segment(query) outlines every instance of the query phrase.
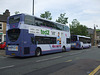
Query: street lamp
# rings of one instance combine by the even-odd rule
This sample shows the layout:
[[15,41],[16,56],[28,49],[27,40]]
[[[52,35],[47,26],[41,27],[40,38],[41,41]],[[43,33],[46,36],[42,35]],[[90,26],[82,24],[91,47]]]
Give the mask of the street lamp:
[[34,14],[34,0],[33,1],[33,6],[32,11],[33,9],[32,14],[33,16]]

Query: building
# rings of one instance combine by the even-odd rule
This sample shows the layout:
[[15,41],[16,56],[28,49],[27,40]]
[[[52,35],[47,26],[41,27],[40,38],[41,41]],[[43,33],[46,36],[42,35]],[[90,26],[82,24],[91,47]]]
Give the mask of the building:
[[99,44],[100,42],[100,31],[96,31],[97,35],[97,44]]
[[95,29],[89,28],[87,29],[88,33],[88,36],[91,37],[91,44],[93,47],[94,42],[93,38],[94,30]]
[[7,17],[11,15],[10,14],[9,10],[7,10],[2,14],[0,14],[0,42],[4,42],[6,39],[6,27],[7,21]]
[[91,38],[91,42],[92,46],[97,46],[100,42],[100,31],[96,31],[96,27],[93,28],[95,29],[89,28],[87,29],[88,33],[88,36],[92,37]]

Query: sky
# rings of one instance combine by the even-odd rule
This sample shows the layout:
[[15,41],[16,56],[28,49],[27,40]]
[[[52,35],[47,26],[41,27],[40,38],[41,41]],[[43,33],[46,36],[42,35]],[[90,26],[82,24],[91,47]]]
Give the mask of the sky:
[[[94,24],[95,26],[99,26],[95,28],[100,29],[100,0],[34,0],[34,15],[40,17],[40,14],[45,13],[43,12],[48,11],[50,12],[52,17],[52,21],[56,21],[60,15],[62,13],[66,13],[65,17],[68,17],[68,24],[72,24],[70,23],[74,20],[72,19],[76,19],[81,23],[79,24],[85,25],[89,28],[94,28]],[[0,14],[2,14],[6,9],[10,9],[9,10],[12,16],[13,15],[15,14],[15,11],[19,11],[21,13],[26,13],[32,15],[32,12],[33,0],[0,0]]]

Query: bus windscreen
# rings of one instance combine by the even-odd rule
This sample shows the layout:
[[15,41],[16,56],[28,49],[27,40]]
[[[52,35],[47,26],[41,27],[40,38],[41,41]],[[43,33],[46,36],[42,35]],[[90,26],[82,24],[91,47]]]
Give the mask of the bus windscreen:
[[71,36],[71,42],[73,42],[77,41],[77,36]]
[[9,20],[9,24],[18,23],[20,20],[20,16],[12,16],[14,17],[10,17]]

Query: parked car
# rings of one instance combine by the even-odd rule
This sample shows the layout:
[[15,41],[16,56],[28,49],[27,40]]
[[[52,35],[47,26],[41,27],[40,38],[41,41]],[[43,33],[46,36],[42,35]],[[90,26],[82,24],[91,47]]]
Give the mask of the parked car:
[[6,49],[6,42],[2,42],[1,44],[0,42],[0,49]]
[[100,48],[100,42],[98,45],[98,48]]

